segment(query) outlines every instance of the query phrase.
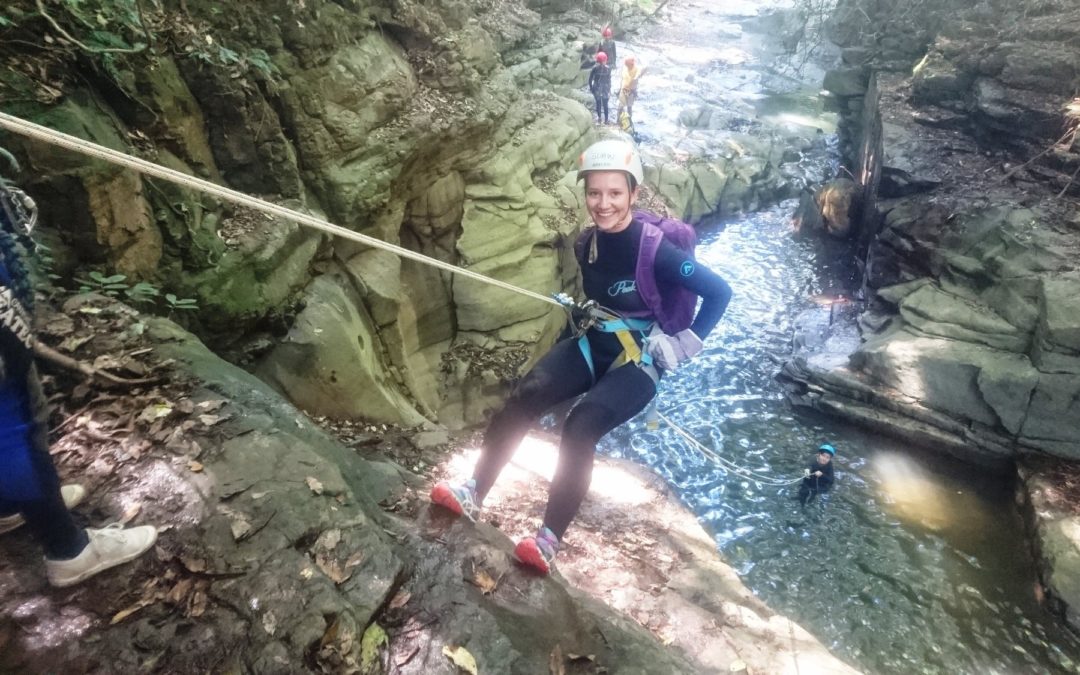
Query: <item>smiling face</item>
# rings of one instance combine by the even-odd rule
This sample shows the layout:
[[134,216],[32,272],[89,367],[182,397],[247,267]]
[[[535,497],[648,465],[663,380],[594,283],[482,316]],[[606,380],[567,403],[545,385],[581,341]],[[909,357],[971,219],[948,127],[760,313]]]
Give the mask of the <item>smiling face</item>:
[[630,189],[630,181],[627,173],[620,171],[590,171],[585,179],[586,207],[593,221],[600,231],[613,233],[621,231],[629,225],[632,219],[632,207],[638,198],[639,188]]
[[825,465],[829,463],[833,456],[826,452],[819,452],[817,455],[817,460],[820,465]]

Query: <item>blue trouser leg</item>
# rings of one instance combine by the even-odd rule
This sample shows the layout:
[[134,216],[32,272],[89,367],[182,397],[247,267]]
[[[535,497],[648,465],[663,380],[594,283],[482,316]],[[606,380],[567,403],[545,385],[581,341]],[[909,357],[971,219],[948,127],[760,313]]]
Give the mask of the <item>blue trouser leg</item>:
[[75,523],[63,502],[60,490],[60,481],[48,450],[46,423],[47,414],[39,380],[35,369],[31,368],[24,376],[10,377],[0,385],[0,452],[5,470],[0,485],[0,515],[21,512],[32,535],[43,547],[46,557],[53,559],[67,559],[77,556],[88,543],[86,532]]

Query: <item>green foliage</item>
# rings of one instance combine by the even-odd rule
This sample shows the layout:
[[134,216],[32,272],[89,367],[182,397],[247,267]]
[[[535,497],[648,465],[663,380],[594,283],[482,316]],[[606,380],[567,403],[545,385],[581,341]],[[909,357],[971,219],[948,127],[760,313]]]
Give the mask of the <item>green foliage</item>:
[[138,282],[132,287],[125,289],[125,294],[130,301],[137,304],[146,303],[153,303],[157,297],[161,295],[159,289],[155,286],[146,282]]
[[79,39],[93,50],[114,50],[137,51],[145,48],[148,28],[144,25],[139,11],[138,0],[61,0],[60,5],[68,16],[75,22]]
[[241,75],[251,70],[258,71],[269,79],[281,74],[265,50],[257,48],[249,50],[242,54],[225,46],[213,43],[202,47],[191,52],[192,57],[209,65],[220,66],[230,69],[236,75]]
[[175,295],[170,293],[164,296],[170,311],[181,310],[198,310],[197,299],[191,298],[178,299]]
[[80,292],[98,292],[110,297],[115,297],[119,296],[120,292],[129,288],[129,284],[125,283],[126,275],[120,274],[106,276],[99,272],[95,271],[91,271],[88,276],[88,279],[82,279],[76,280],[81,284],[80,288]]
[[126,274],[116,274],[107,276],[97,271],[90,271],[86,280],[78,280],[80,284],[79,292],[97,292],[110,297],[119,297],[122,293],[128,301],[137,305],[156,305],[159,298],[163,298],[165,308],[171,312],[180,310],[189,311],[198,310],[198,303],[196,298],[178,298],[175,294],[167,293],[163,296],[159,288],[152,284],[145,282],[138,282],[133,285],[128,284]]

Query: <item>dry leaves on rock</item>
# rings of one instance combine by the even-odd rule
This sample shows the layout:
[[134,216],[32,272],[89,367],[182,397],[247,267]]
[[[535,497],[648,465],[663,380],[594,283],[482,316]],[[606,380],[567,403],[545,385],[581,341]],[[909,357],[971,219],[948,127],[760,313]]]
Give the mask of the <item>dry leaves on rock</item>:
[[457,647],[443,646],[442,653],[446,656],[461,670],[472,675],[478,675],[477,666],[475,659],[470,652],[463,647]]
[[497,589],[501,576],[497,579],[492,577],[488,571],[481,568],[475,568],[473,576],[468,581],[479,588],[483,595],[490,595]]
[[332,529],[322,532],[312,547],[310,552],[318,569],[338,586],[351,578],[353,569],[363,563],[364,557],[362,552],[356,551],[343,561],[337,553],[336,550],[342,538],[342,532],[337,529]]
[[390,601],[389,606],[390,609],[399,609],[405,606],[411,598],[411,594],[408,592],[403,590],[399,590]]

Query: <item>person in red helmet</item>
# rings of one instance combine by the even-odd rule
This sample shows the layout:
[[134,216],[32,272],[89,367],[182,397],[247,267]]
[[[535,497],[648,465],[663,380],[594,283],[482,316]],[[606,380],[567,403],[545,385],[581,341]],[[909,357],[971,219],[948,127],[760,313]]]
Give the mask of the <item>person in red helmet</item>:
[[617,63],[617,53],[615,41],[613,39],[613,32],[611,26],[606,26],[602,32],[602,40],[598,47],[597,51],[606,54],[609,68],[613,66]]
[[591,70],[588,83],[595,102],[597,123],[609,124],[609,100],[611,88],[611,71],[608,65],[608,55],[601,50],[595,57],[596,63]]

